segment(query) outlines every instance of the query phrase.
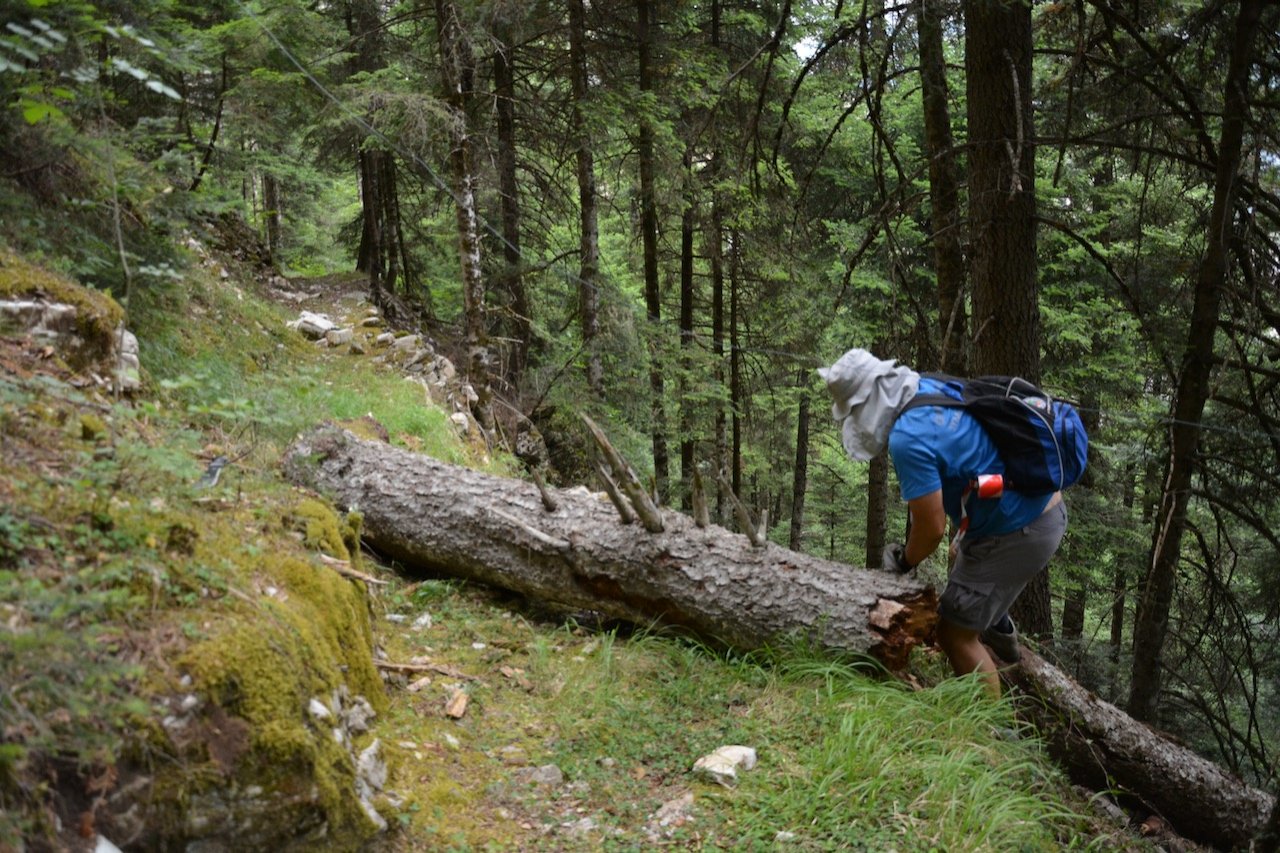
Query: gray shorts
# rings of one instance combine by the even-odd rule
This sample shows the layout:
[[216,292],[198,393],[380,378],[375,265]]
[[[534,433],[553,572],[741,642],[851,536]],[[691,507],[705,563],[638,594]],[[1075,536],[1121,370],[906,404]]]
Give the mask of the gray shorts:
[[988,628],[1005,614],[1029,581],[1042,571],[1059,546],[1067,525],[1066,505],[1061,500],[1024,528],[1010,533],[971,540],[962,539],[947,585],[941,597],[939,610],[942,618],[955,625],[980,632]]

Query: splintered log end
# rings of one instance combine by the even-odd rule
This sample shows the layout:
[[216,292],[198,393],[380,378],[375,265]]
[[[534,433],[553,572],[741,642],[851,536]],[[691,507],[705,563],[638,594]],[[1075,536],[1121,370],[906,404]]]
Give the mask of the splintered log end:
[[880,635],[881,640],[869,650],[892,671],[900,671],[906,667],[912,648],[932,641],[937,622],[937,594],[931,587],[920,592],[898,599],[880,598],[868,614],[868,623],[874,631]]

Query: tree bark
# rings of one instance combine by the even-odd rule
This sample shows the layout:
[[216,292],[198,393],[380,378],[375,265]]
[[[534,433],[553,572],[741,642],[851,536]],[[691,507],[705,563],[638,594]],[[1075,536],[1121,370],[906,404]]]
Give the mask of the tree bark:
[[745,537],[714,525],[699,529],[691,518],[670,510],[659,510],[663,529],[653,534],[622,522],[610,502],[583,490],[551,490],[558,509],[547,512],[536,484],[484,474],[380,443],[366,441],[329,425],[301,437],[287,453],[286,472],[294,482],[322,491],[343,507],[360,508],[365,541],[381,554],[411,568],[429,569],[486,583],[569,609],[588,609],[640,624],[659,623],[683,629],[711,642],[751,650],[796,633],[825,647],[874,656],[896,671],[904,667],[911,649],[929,639],[936,620],[936,594],[917,580],[858,569],[791,551],[767,542],[756,548]]
[[[1001,0],[964,0],[965,54],[970,164],[969,191],[973,317],[973,367],[976,374],[1016,375],[1038,383],[1040,370],[1040,329],[1036,277],[1034,150],[1031,80],[1032,60],[1031,4]],[[1029,582],[1011,610],[1023,633],[1033,637],[1051,637],[1053,632],[1048,569]]]
[[1245,848],[1262,831],[1275,805],[1275,797],[1249,786],[1225,770],[1168,739],[1087,690],[1035,654],[1023,648],[1021,666],[1008,671],[1007,678],[1020,689],[1019,713],[1035,725],[1053,754],[1075,781],[1093,790],[1114,791],[1130,805],[1139,805],[1161,816],[1182,836],[1219,849]]
[[[556,509],[548,510],[537,485],[458,467],[382,443],[365,441],[334,426],[322,426],[299,438],[285,453],[284,472],[295,483],[328,494],[340,508],[360,508],[365,542],[410,570],[427,570],[474,580],[568,609],[587,609],[639,624],[673,626],[715,644],[752,650],[790,636],[802,636],[826,650],[872,655],[894,671],[905,667],[913,647],[930,641],[937,618],[935,590],[909,577],[860,569],[784,549],[769,542],[753,547],[746,537],[716,526],[698,527],[690,517],[660,508],[661,530],[651,533],[622,521],[610,501],[581,489],[550,490]],[[1004,671],[1021,697],[1019,711],[1043,733],[1054,752],[1078,780],[1100,790],[1116,790],[1162,815],[1184,836],[1223,848],[1244,845],[1265,826],[1275,801],[1096,697],[1026,648],[1021,665]]]
[[1240,161],[1254,40],[1261,12],[1262,0],[1243,0],[1239,10],[1225,87],[1222,129],[1205,252],[1200,265],[1179,382],[1172,403],[1168,464],[1147,575],[1142,586],[1133,633],[1134,663],[1128,710],[1137,719],[1156,720],[1162,681],[1161,660],[1168,629],[1176,569],[1179,562],[1199,432],[1199,424],[1208,396],[1221,297],[1226,281],[1235,182]]

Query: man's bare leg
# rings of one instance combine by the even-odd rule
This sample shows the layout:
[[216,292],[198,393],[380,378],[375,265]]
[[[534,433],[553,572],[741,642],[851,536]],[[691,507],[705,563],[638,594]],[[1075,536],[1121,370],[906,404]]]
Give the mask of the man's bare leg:
[[965,675],[975,672],[979,673],[989,693],[995,698],[999,698],[1001,694],[1001,687],[996,665],[985,647],[980,641],[978,631],[960,627],[942,619],[939,623],[937,634],[938,641],[957,675]]

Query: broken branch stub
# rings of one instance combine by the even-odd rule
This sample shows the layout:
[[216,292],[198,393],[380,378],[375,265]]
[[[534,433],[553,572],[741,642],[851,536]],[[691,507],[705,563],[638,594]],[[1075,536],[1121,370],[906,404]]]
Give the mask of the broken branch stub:
[[644,528],[651,533],[662,533],[664,526],[660,509],[650,496],[648,492],[631,467],[612,445],[603,432],[588,415],[579,413],[604,457],[606,462],[617,478],[618,485],[629,501],[632,509]]
[[764,543],[761,536],[759,528],[751,517],[750,511],[733,490],[732,486],[721,472],[718,476],[718,481],[721,489],[729,498],[742,531],[748,538],[753,547],[762,547]]
[[608,496],[618,512],[622,523],[627,526],[635,521],[635,515],[632,511],[630,505],[622,494],[617,484],[610,475],[604,463],[597,459],[596,470]]
[[704,484],[700,473],[696,467],[693,471],[691,500],[694,520],[697,527],[706,528],[710,523],[709,508]]

